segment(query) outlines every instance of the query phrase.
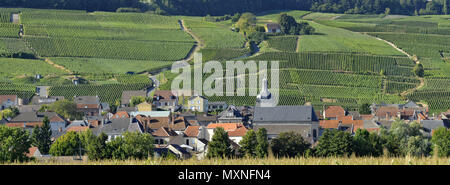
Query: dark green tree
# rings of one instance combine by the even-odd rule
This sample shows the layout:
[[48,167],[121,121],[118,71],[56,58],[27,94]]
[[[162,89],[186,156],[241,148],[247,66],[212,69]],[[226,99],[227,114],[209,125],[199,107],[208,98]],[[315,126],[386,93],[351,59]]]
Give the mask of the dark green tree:
[[368,103],[364,103],[360,105],[359,109],[359,113],[362,114],[371,114],[370,104]]
[[292,132],[288,132],[280,133],[277,138],[273,139],[271,143],[272,149],[273,152],[275,156],[280,157],[292,157],[303,156],[306,150],[310,147],[310,143],[306,142],[300,133],[295,132],[291,131]]
[[423,65],[419,63],[419,64],[416,65],[413,69],[414,74],[419,77],[423,77],[424,75],[424,69]]
[[353,152],[353,139],[350,133],[341,131],[334,129],[327,129],[327,131],[326,129],[321,137],[320,137],[318,145],[316,147],[316,155],[319,156],[325,157],[334,156],[348,156],[352,154]]
[[256,134],[257,139],[256,154],[259,158],[263,158],[267,156],[268,154],[269,144],[267,136],[267,130],[264,128],[259,128]]
[[153,148],[154,141],[153,137],[149,134],[148,133],[130,132],[125,132],[123,136],[124,141],[122,146],[127,158],[136,159],[146,159],[153,156],[154,149]]
[[231,157],[232,155],[232,151],[230,147],[231,146],[229,138],[227,132],[221,127],[219,127],[214,130],[214,133],[211,142],[209,142],[208,147],[207,157],[209,158],[213,158],[218,157],[218,158]]
[[432,137],[432,142],[434,149],[435,150],[432,152],[437,152],[437,155],[441,157],[446,157],[450,156],[450,130],[444,127],[442,127],[435,130]]
[[370,156],[377,157],[382,155],[383,153],[383,149],[381,137],[375,132],[368,132],[367,130],[359,129],[358,129],[355,134],[354,139],[353,137],[354,145],[354,151],[357,157],[358,156]]
[[12,128],[5,126],[0,126],[0,163],[11,162],[22,162],[28,160],[26,154],[31,145],[31,141],[29,139],[29,133],[19,128]]
[[32,136],[32,145],[38,147],[39,151],[43,154],[48,154],[49,151],[52,143],[51,138],[52,133],[48,117],[44,117],[42,126],[37,126],[33,129]]
[[240,143],[239,143],[241,147],[240,149],[245,156],[250,157],[256,157],[257,153],[256,152],[256,148],[258,144],[257,142],[257,138],[256,134],[254,130],[249,130],[243,138]]

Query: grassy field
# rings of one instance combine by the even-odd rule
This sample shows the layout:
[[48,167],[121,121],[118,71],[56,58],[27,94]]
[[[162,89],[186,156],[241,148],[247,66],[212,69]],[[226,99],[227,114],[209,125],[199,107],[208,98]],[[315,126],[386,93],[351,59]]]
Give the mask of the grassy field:
[[312,35],[305,35],[300,37],[300,42],[299,51],[305,51],[328,52],[349,52],[364,53],[378,55],[393,55],[402,56],[403,54],[393,48],[386,43],[369,36],[362,34],[353,32],[343,29],[331,27],[323,25],[313,22],[309,22],[316,30],[316,34]]
[[384,157],[374,158],[370,157],[358,158],[354,157],[346,158],[337,157],[319,158],[302,158],[275,158],[253,159],[242,158],[236,159],[207,159],[199,160],[195,159],[181,160],[168,160],[160,159],[138,160],[116,161],[113,160],[109,161],[96,161],[74,162],[39,162],[17,163],[12,163],[15,165],[450,165],[450,158],[424,158],[402,157],[398,158]]

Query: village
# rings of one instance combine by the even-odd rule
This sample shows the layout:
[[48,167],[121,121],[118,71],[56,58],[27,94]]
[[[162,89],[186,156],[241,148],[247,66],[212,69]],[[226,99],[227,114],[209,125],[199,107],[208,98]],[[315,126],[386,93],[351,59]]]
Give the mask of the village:
[[[45,108],[54,103],[66,99],[62,97],[42,96],[36,95],[26,106],[23,101],[15,95],[0,95],[1,111],[15,112],[10,118],[4,113],[0,124],[9,127],[21,128],[31,133],[34,127],[42,126],[44,118],[48,118],[52,134],[51,138],[53,142],[63,135],[69,132],[82,132],[90,130],[94,135],[106,134],[109,142],[118,137],[122,137],[125,132],[149,133],[154,139],[154,156],[159,157],[164,156],[169,152],[181,159],[195,158],[200,159],[205,158],[209,143],[212,139],[215,129],[221,127],[227,132],[233,151],[239,151],[241,141],[249,130],[258,130],[264,128],[267,132],[267,138],[269,142],[282,133],[292,131],[300,133],[304,140],[308,142],[313,146],[320,142],[319,138],[325,130],[330,129],[349,133],[353,136],[359,128],[370,132],[378,131],[382,128],[389,129],[394,121],[402,120],[408,123],[417,122],[422,125],[422,134],[432,137],[433,131],[441,127],[450,128],[450,110],[437,114],[429,115],[427,108],[410,101],[404,104],[371,104],[369,114],[361,114],[357,111],[348,111],[340,106],[324,106],[323,111],[315,110],[311,105],[295,106],[266,106],[271,100],[271,93],[267,90],[267,85],[263,85],[254,106],[239,106],[229,105],[224,102],[210,102],[203,96],[180,97],[168,90],[155,90],[152,97],[145,91],[124,91],[118,108],[113,112],[107,103],[101,102],[99,96],[76,96],[73,100],[78,112],[82,113],[81,119],[71,120],[55,112],[49,111]],[[51,157],[41,154],[37,147],[31,147],[27,156],[37,158]],[[135,99],[143,99],[144,101],[135,104]],[[186,104],[181,104],[181,98],[186,99]]]

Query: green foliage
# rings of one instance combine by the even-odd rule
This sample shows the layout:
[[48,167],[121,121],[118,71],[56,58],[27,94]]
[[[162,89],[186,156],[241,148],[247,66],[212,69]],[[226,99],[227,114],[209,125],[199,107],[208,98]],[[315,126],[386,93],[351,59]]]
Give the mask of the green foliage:
[[315,31],[315,29],[306,22],[297,23],[297,22],[294,17],[287,15],[289,14],[283,13],[279,15],[278,22],[279,23],[281,27],[281,31],[286,34],[295,35],[301,35],[299,34],[306,35],[310,35],[314,33]]
[[43,154],[48,154],[52,143],[51,138],[52,132],[50,126],[48,117],[44,117],[43,124],[42,126],[38,126],[34,127],[31,137],[33,146],[34,146],[38,147],[39,151]]
[[368,103],[363,103],[365,104],[361,104],[359,110],[358,110],[360,114],[371,114],[370,104]]
[[255,149],[256,149],[256,154],[259,158],[263,158],[268,156],[269,144],[267,136],[267,130],[264,128],[260,128],[256,133],[256,135],[257,145]]
[[270,47],[276,49],[280,51],[292,52],[296,52],[298,37],[296,36],[294,37],[290,36],[288,37],[284,36],[282,37],[271,37],[268,41]]
[[273,139],[271,142],[271,147],[273,152],[275,156],[282,157],[296,157],[303,156],[306,151],[310,146],[310,145],[311,144],[304,140],[304,139],[300,133],[295,132],[291,131],[292,132],[288,132],[280,133],[277,138]]
[[52,156],[67,156],[82,155],[83,153],[84,144],[81,139],[80,135],[76,132],[72,131],[70,131],[56,139],[54,143],[52,144],[50,149],[49,152]]
[[12,118],[16,116],[19,113],[15,111],[14,112],[15,108],[8,108],[6,109],[5,109],[1,111],[0,112],[0,120],[6,118]]
[[239,143],[241,147],[240,149],[245,156],[249,157],[253,157],[257,156],[256,149],[257,145],[258,147],[257,136],[254,130],[249,130]]
[[28,133],[20,128],[12,128],[5,126],[0,126],[0,163],[21,162],[28,160],[26,154],[31,145],[31,140],[30,142]]
[[214,133],[212,139],[208,144],[208,148],[207,155],[205,155],[209,158],[227,158],[232,156],[232,153],[230,141],[227,132],[221,127],[217,127],[219,128],[214,129]]
[[[85,144],[86,148],[86,152],[88,156],[89,160],[99,160],[106,159],[110,158],[108,151],[107,144],[106,144],[108,137],[106,134],[102,133],[97,137],[96,136],[91,134],[87,134],[88,136],[86,141],[88,142]],[[93,132],[89,131],[87,132],[91,132],[92,133]]]
[[82,115],[80,112],[78,112],[76,104],[72,101],[66,99],[64,100],[57,101],[50,106],[50,110],[55,112],[60,115],[68,119],[74,120],[77,119],[81,119]]
[[137,97],[132,97],[130,101],[131,101],[130,104],[131,107],[134,107],[141,103],[146,102],[147,102],[148,98],[139,96],[135,96]]
[[419,77],[423,77],[424,75],[424,69],[423,65],[419,63],[419,64],[416,65],[413,70],[415,75]]
[[390,156],[403,156],[407,155],[418,156],[428,156],[431,151],[431,144],[428,138],[423,135],[420,130],[421,128],[420,124],[416,122],[407,123],[402,120],[397,120],[391,124],[391,128],[388,130],[383,129],[380,132],[384,145],[382,146],[388,150]]
[[123,91],[132,90],[143,90],[153,85],[149,83],[128,83],[126,84],[114,84],[94,85],[88,84],[70,85],[52,86],[49,90],[50,96],[63,96],[67,99],[71,99],[75,96],[94,96],[98,95],[100,97],[100,101],[105,102],[112,104],[117,100],[120,99]]
[[123,135],[123,149],[126,155],[125,156],[129,159],[146,159],[153,156],[153,147],[154,141],[153,137],[149,134],[148,133],[130,132],[125,132]]
[[256,17],[254,14],[250,13],[243,13],[240,17],[238,22],[236,23],[236,27],[240,29],[240,31],[244,33],[249,34],[252,32],[256,31],[255,29]]
[[358,129],[356,132],[354,138],[353,136],[354,147],[353,151],[355,152],[356,156],[370,156],[377,157],[382,155],[383,153],[382,140],[380,136],[375,132],[370,132],[366,130]]
[[434,131],[431,142],[432,142],[433,146],[436,149],[433,151],[436,151],[438,156],[442,157],[446,157],[450,156],[450,130],[446,128],[442,127],[435,130]]
[[341,131],[335,129],[331,130],[327,128],[319,139],[319,143],[316,147],[316,153],[314,153],[318,156],[326,157],[335,156],[350,156],[353,152],[353,139],[350,133]]

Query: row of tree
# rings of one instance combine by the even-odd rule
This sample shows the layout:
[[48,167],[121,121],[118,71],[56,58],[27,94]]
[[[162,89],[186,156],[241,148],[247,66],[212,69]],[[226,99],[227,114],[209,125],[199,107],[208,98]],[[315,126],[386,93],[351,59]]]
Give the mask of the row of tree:
[[[240,142],[241,148],[233,147],[226,131],[220,127],[214,130],[214,135],[208,145],[207,158],[223,158],[240,157],[263,158],[268,156],[270,152],[276,157],[298,157],[302,156],[309,157],[314,156],[319,157],[342,156],[368,156],[377,157],[385,155],[390,156],[416,156],[420,157],[433,155],[444,157],[450,157],[450,130],[443,127],[435,130],[432,137],[428,137],[423,134],[419,123],[407,123],[399,120],[394,122],[389,130],[383,128],[378,132],[374,132],[358,129],[353,137],[350,133],[336,130],[325,130],[315,147],[311,147],[310,143],[304,140],[301,134],[294,132],[282,133],[269,143],[267,137],[266,129],[260,129],[256,132],[250,129]],[[112,138],[108,143],[108,137],[103,133],[96,137],[91,131],[81,132],[69,132],[58,138],[55,142],[51,142],[51,131],[46,118],[44,124],[34,129],[31,138],[28,133],[20,128],[12,128],[0,125],[0,163],[7,162],[23,162],[29,159],[26,154],[31,146],[37,146],[43,155],[48,153],[54,156],[62,156],[87,155],[90,160],[102,160],[113,159],[117,160],[136,159],[146,159],[153,156],[154,148],[154,138],[148,133],[127,132],[121,137]]]
[[115,11],[121,7],[137,8],[143,11],[150,11],[160,14],[168,14],[199,15],[203,16],[208,15],[218,15],[233,14],[239,12],[254,12],[254,13],[273,10],[307,10],[323,12],[373,14],[385,13],[387,9],[394,14],[412,15],[420,13],[425,14],[448,14],[449,0],[435,0],[431,1],[423,0],[225,0],[220,1],[216,0],[4,0],[0,2],[0,6],[5,7],[49,8],[62,9],[72,9],[92,11]]
[[436,155],[442,157],[446,157],[450,156],[450,133],[449,129],[443,127],[435,130],[432,138],[426,136],[422,133],[420,124],[415,122],[411,123],[407,123],[400,120],[394,122],[389,130],[383,128],[376,132],[370,132],[366,130],[358,129],[353,137],[349,132],[340,131],[335,129],[331,130],[329,129],[325,130],[316,146],[312,147],[310,143],[304,140],[300,133],[292,132],[281,133],[278,137],[273,139],[270,143],[270,148],[267,140],[266,131],[262,128],[255,134],[253,130],[248,131],[240,143],[241,147],[239,152],[233,152],[230,148],[230,144],[226,132],[222,129],[216,129],[212,140],[208,149],[207,157],[238,157],[243,156],[263,158],[267,156],[270,150],[275,157],[313,157],[347,156],[354,155],[360,157],[369,156],[373,157],[388,156],[416,156],[418,157]]

